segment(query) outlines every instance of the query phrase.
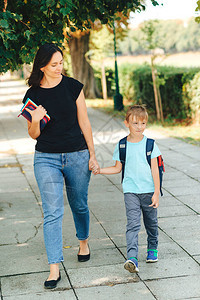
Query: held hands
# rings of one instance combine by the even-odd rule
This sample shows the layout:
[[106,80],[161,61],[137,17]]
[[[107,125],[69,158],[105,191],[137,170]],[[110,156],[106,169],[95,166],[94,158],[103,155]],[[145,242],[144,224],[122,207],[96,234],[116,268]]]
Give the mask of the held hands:
[[157,194],[154,193],[152,197],[152,204],[148,206],[155,208],[157,208],[159,205],[159,193]]
[[89,162],[89,170],[91,170],[94,175],[95,175],[99,174],[100,170],[100,168],[95,156],[91,156]]
[[39,105],[35,110],[31,110],[28,108],[26,108],[26,109],[30,114],[32,118],[32,122],[35,121],[33,122],[38,122],[43,119],[43,118],[47,112],[45,108],[43,107],[41,106],[43,105]]

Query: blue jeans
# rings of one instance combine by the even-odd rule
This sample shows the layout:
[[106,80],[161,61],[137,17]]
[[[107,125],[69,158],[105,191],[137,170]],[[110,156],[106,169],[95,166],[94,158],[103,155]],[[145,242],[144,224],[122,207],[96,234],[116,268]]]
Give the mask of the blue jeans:
[[34,169],[35,175],[41,196],[44,218],[43,230],[44,232],[44,240],[49,264],[59,263],[59,262],[63,261],[62,228],[62,222],[64,211],[63,188],[64,180],[66,188],[68,201],[71,208],[76,229],[76,235],[79,240],[84,240],[88,238],[89,234],[89,211],[87,202],[88,196],[88,189],[91,173],[88,168],[89,158],[89,152],[88,149],[69,153],[44,153],[35,151],[34,162]]
[[124,196],[125,206],[126,208],[127,222],[126,238],[127,242],[127,260],[131,257],[138,258],[138,235],[140,230],[141,224],[140,219],[141,221],[141,211],[143,214],[143,219],[145,227],[147,234],[147,249],[157,249],[158,245],[158,229],[157,212],[157,208],[149,207],[150,204],[152,204],[152,200],[153,193],[136,194],[132,193],[125,193]]

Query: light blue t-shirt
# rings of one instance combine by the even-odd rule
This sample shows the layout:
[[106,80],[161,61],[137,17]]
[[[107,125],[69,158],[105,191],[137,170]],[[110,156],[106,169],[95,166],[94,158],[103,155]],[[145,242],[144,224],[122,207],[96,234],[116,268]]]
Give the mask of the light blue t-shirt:
[[[154,184],[150,166],[149,165],[146,158],[146,144],[147,138],[145,135],[140,142],[136,143],[132,143],[127,141],[126,158],[124,177],[123,183],[122,184],[124,193],[137,193],[137,194],[154,192]],[[152,159],[161,155],[159,148],[154,141],[154,147],[151,156]],[[113,160],[120,161],[119,156],[119,142],[115,148],[113,155]]]

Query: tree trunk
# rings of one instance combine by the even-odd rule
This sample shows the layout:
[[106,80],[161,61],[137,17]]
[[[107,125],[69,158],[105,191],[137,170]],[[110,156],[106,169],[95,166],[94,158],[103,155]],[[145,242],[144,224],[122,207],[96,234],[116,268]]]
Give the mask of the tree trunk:
[[102,60],[102,67],[101,71],[102,75],[101,79],[102,85],[103,99],[106,100],[107,100],[107,89],[106,76],[105,71],[104,60]]
[[159,85],[157,88],[158,94],[159,106],[160,108],[161,122],[164,123],[163,110],[162,105],[162,101],[160,91]]
[[195,111],[193,115],[194,116],[193,119],[194,123],[193,121],[194,125],[195,125],[199,126],[200,122],[200,110],[198,106],[197,106]]
[[156,82],[156,78],[154,68],[154,60],[152,56],[151,59],[151,66],[152,74],[153,86],[154,90],[155,104],[156,108],[157,120],[160,120],[160,113],[158,100],[157,87]]
[[6,12],[7,5],[7,3],[8,5],[7,0],[4,0],[4,5],[3,12]]
[[101,96],[96,85],[93,69],[86,58],[86,54],[89,50],[89,40],[90,34],[89,32],[85,34],[80,36],[79,38],[73,37],[69,40],[69,46],[71,58],[72,68],[74,78],[78,80],[84,84],[84,89],[85,97],[88,98],[93,99]]

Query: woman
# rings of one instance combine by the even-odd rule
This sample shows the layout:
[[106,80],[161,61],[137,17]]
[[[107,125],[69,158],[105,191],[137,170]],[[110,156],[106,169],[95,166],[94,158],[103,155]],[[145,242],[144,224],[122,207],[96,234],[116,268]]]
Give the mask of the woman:
[[[63,196],[63,182],[65,182],[68,199],[72,212],[76,229],[76,235],[79,240],[80,244],[78,255],[78,260],[83,262],[90,259],[90,251],[88,246],[89,226],[89,211],[87,203],[88,187],[91,173],[99,169],[99,166],[96,160],[91,127],[88,117],[83,90],[83,84],[72,78],[61,75],[63,67],[63,54],[60,48],[53,44],[44,44],[38,51],[35,58],[32,72],[28,81],[29,88],[23,100],[23,104],[29,98],[37,104],[38,108],[33,111],[27,109],[32,118],[32,122],[28,121],[28,133],[32,138],[37,140],[34,161],[34,171],[38,186],[41,194],[44,217],[44,239],[48,260],[50,267],[50,274],[44,284],[45,288],[55,288],[58,282],[61,278],[59,270],[59,263],[63,261],[62,244],[62,222],[64,209]],[[47,112],[50,117],[50,121],[42,131],[40,129],[40,121]]]

